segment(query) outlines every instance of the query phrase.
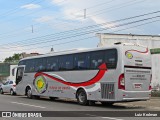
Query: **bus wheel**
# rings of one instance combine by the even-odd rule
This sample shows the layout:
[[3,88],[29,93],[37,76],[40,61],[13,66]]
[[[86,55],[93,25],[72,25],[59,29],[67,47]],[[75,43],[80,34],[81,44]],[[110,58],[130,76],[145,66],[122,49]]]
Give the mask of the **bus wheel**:
[[86,92],[82,89],[80,89],[77,94],[77,100],[80,105],[88,105],[89,103],[88,99],[87,101],[87,96]]
[[0,94],[3,94],[3,89],[1,88],[0,90]]
[[101,101],[102,105],[107,106],[111,106],[115,103],[111,102],[102,102]]
[[32,99],[33,98],[31,89],[29,88],[27,88],[26,94],[29,99]]

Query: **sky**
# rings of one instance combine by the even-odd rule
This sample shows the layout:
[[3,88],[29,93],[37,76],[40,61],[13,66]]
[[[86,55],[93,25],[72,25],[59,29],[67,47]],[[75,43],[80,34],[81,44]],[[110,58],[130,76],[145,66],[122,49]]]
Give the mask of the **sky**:
[[[98,46],[99,38],[94,34],[99,33],[108,33],[139,34],[160,35],[159,16],[160,16],[159,10],[160,2],[159,0],[96,0],[0,0],[0,55],[0,61],[2,61],[7,57],[11,56],[15,53],[20,53],[24,52],[29,53],[37,52],[43,54],[48,53],[53,46],[54,51],[79,48],[93,48]],[[137,18],[124,20],[115,22],[117,20],[145,14],[155,12],[157,13],[142,16]],[[132,27],[141,24],[145,24],[138,27]]]

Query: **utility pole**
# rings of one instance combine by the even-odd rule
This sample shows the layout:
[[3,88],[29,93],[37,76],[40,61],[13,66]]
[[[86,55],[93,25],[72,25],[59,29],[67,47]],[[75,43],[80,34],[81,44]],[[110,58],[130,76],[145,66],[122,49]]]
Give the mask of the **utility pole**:
[[84,19],[86,19],[86,9],[84,9]]
[[55,51],[54,50],[52,45],[51,52]]
[[32,28],[32,34],[34,32],[33,25],[31,26]]

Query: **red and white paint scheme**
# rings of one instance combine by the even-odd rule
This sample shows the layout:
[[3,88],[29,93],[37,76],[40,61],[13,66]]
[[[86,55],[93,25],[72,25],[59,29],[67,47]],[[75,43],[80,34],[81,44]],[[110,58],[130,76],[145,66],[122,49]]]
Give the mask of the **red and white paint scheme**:
[[116,102],[131,101],[147,100],[150,98],[151,88],[150,84],[151,82],[151,62],[150,53],[148,48],[138,45],[132,44],[117,44],[109,47],[105,47],[90,49],[71,50],[67,51],[53,52],[48,54],[22,59],[19,63],[17,70],[16,84],[17,84],[16,92],[20,95],[25,95],[29,98],[44,96],[48,96],[52,99],[61,98],[66,98],[77,99],[78,103],[82,105],[86,105],[92,102],[100,101],[104,104],[112,104]]

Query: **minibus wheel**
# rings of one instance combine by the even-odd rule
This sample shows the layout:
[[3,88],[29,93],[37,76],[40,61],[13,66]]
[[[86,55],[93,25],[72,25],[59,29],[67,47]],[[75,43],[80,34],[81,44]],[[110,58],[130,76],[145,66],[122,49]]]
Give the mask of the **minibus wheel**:
[[89,101],[87,99],[87,95],[85,91],[86,90],[81,89],[79,91],[78,89],[77,96],[77,100],[80,105],[88,105],[89,103]]

